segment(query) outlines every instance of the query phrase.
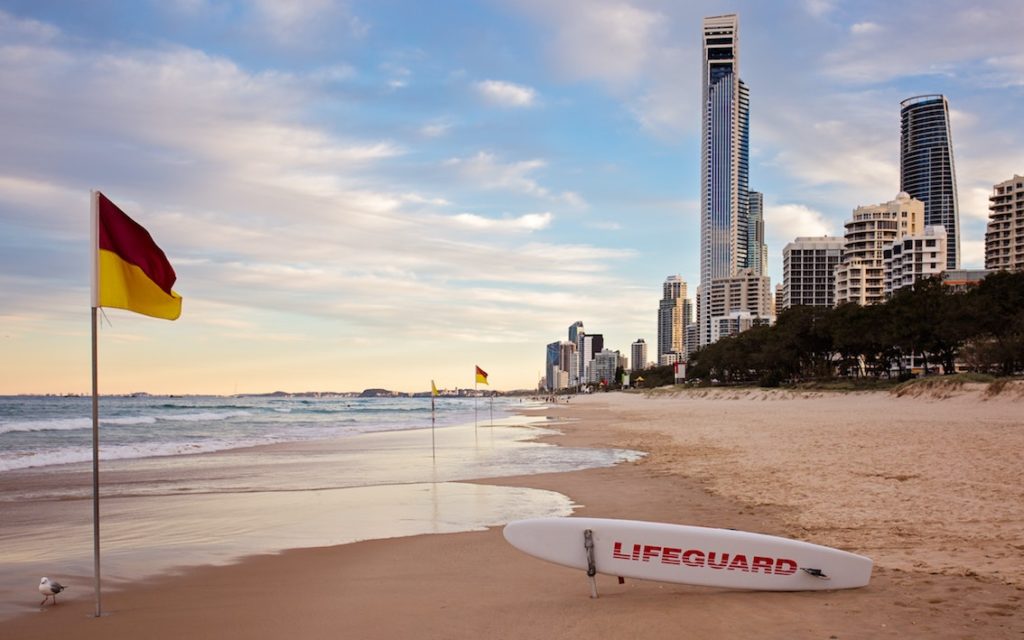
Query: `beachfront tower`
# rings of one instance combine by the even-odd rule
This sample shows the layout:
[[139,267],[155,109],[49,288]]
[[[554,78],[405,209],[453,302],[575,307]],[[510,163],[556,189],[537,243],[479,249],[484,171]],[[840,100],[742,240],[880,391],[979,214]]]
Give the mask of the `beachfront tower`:
[[582,321],[577,321],[568,327],[568,341],[576,345],[576,356],[575,360],[571,365],[569,375],[569,386],[573,388],[579,387],[582,381],[581,377],[583,370],[583,340],[585,335],[584,326]]
[[764,236],[763,203],[763,194],[755,191],[748,191],[747,266],[757,275],[766,275],[768,269],[767,262],[767,249]]
[[647,344],[643,338],[639,338],[631,344],[630,359],[631,371],[639,371],[644,370],[647,366]]
[[781,296],[776,294],[776,303],[779,311],[798,305],[831,307],[835,306],[835,270],[841,259],[845,243],[844,237],[798,237],[783,248],[783,282]]
[[670,275],[663,284],[663,296],[659,303],[658,318],[658,338],[657,351],[659,363],[663,355],[670,354],[682,354],[684,350],[685,329],[692,321],[692,306],[687,297],[687,283],[678,275]]
[[943,95],[920,95],[901,101],[901,150],[900,154],[901,190],[925,204],[925,226],[940,225],[946,229],[947,246],[946,268],[952,270],[960,268],[960,243],[957,189],[952,147],[948,101]]
[[1024,271],[1024,176],[1016,175],[1012,178],[994,185],[992,194],[989,198],[989,221],[987,225],[985,237],[985,268],[993,270],[1005,270]]
[[885,251],[895,240],[908,236],[915,236],[925,232],[924,215],[924,204],[901,191],[893,201],[875,205],[860,206],[854,210],[852,219],[845,223],[845,240],[841,260],[835,268],[835,305],[852,302],[865,306],[885,302]]
[[707,345],[711,340],[711,317],[708,313],[710,285],[714,279],[734,277],[740,269],[756,268],[758,274],[763,271],[762,259],[763,227],[751,229],[750,206],[752,197],[760,210],[760,196],[751,196],[749,189],[749,123],[750,105],[748,89],[739,76],[739,48],[738,15],[730,14],[704,18],[703,25],[701,188],[701,219],[700,282],[697,307],[700,345]]

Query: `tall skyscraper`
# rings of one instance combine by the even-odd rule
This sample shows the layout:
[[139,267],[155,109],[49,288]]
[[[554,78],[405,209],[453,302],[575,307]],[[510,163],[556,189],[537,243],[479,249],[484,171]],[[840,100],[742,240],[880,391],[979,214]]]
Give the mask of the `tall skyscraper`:
[[663,296],[659,304],[658,317],[658,357],[659,363],[663,355],[671,353],[682,354],[684,350],[685,327],[690,324],[692,315],[691,304],[687,297],[687,284],[679,275],[672,275],[667,278],[663,285]]
[[901,101],[901,151],[900,155],[901,183],[900,189],[925,204],[924,225],[941,225],[946,229],[947,245],[947,256],[946,265],[948,269],[960,269],[960,239],[957,189],[952,147],[948,102],[943,95],[920,95]]
[[703,36],[701,216],[701,281],[698,291],[698,316],[700,345],[708,344],[711,339],[711,317],[708,313],[710,285],[714,279],[733,277],[740,269],[756,268],[759,273],[764,270],[761,264],[764,253],[755,241],[759,235],[763,246],[763,227],[751,229],[750,209],[751,201],[760,209],[760,196],[752,196],[749,189],[749,90],[739,77],[739,48],[738,15],[730,14],[705,18],[703,22]]

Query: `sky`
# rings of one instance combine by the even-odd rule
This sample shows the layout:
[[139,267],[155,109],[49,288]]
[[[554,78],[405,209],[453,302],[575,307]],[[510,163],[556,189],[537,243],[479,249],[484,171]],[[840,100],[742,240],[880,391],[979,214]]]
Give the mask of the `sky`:
[[430,2],[387,0],[162,0],[114,1],[0,0],[0,394],[90,392],[89,191],[98,188],[151,233],[176,269],[184,313],[173,323],[114,309],[102,310],[98,342],[100,393],[226,394],[283,391],[356,391],[376,386],[408,392],[472,386],[475,364],[487,370],[493,390],[534,388],[543,372],[546,343],[565,339],[575,320],[627,356],[632,342],[642,337],[655,358],[657,307],[665,277],[682,274],[692,299],[699,283],[701,21],[706,15],[740,14],[740,74],[751,91],[751,188],[763,192],[771,285],[780,284],[782,248],[797,236],[840,235],[854,207],[892,200],[899,190],[899,108],[903,98],[940,92],[949,98],[959,195],[963,267],[981,267],[991,186],[1024,172],[1024,14],[1017,0],[842,1],[494,0]]

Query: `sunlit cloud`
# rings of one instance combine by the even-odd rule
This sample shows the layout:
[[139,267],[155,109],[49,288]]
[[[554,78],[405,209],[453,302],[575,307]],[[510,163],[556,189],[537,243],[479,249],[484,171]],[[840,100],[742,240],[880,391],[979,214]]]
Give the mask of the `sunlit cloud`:
[[466,180],[484,189],[497,189],[508,190],[544,199],[561,202],[571,207],[582,208],[586,206],[584,199],[578,194],[571,191],[555,192],[541,184],[533,178],[532,174],[547,167],[547,162],[542,159],[534,159],[505,163],[501,162],[495,154],[481,151],[474,156],[466,158],[452,158],[445,161],[444,166],[455,170]]
[[533,231],[546,228],[551,224],[552,214],[548,212],[526,214],[514,218],[494,219],[470,213],[462,213],[451,217],[452,221],[460,226],[476,230],[523,231]]
[[508,82],[493,80],[480,81],[475,85],[478,93],[484,100],[493,105],[505,107],[533,107],[537,101],[537,93],[533,88]]

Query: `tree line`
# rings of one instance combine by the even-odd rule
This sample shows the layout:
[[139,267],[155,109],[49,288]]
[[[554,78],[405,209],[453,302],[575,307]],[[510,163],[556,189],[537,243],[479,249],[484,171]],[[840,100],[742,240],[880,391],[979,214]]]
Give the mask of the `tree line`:
[[726,383],[757,382],[766,386],[837,377],[911,377],[911,362],[924,374],[957,372],[957,367],[974,372],[1011,375],[1024,371],[1024,273],[996,272],[965,292],[954,291],[938,278],[923,279],[894,293],[887,302],[863,307],[853,302],[833,307],[795,306],[781,312],[773,326],[761,326],[720,340],[694,353],[687,377]]

